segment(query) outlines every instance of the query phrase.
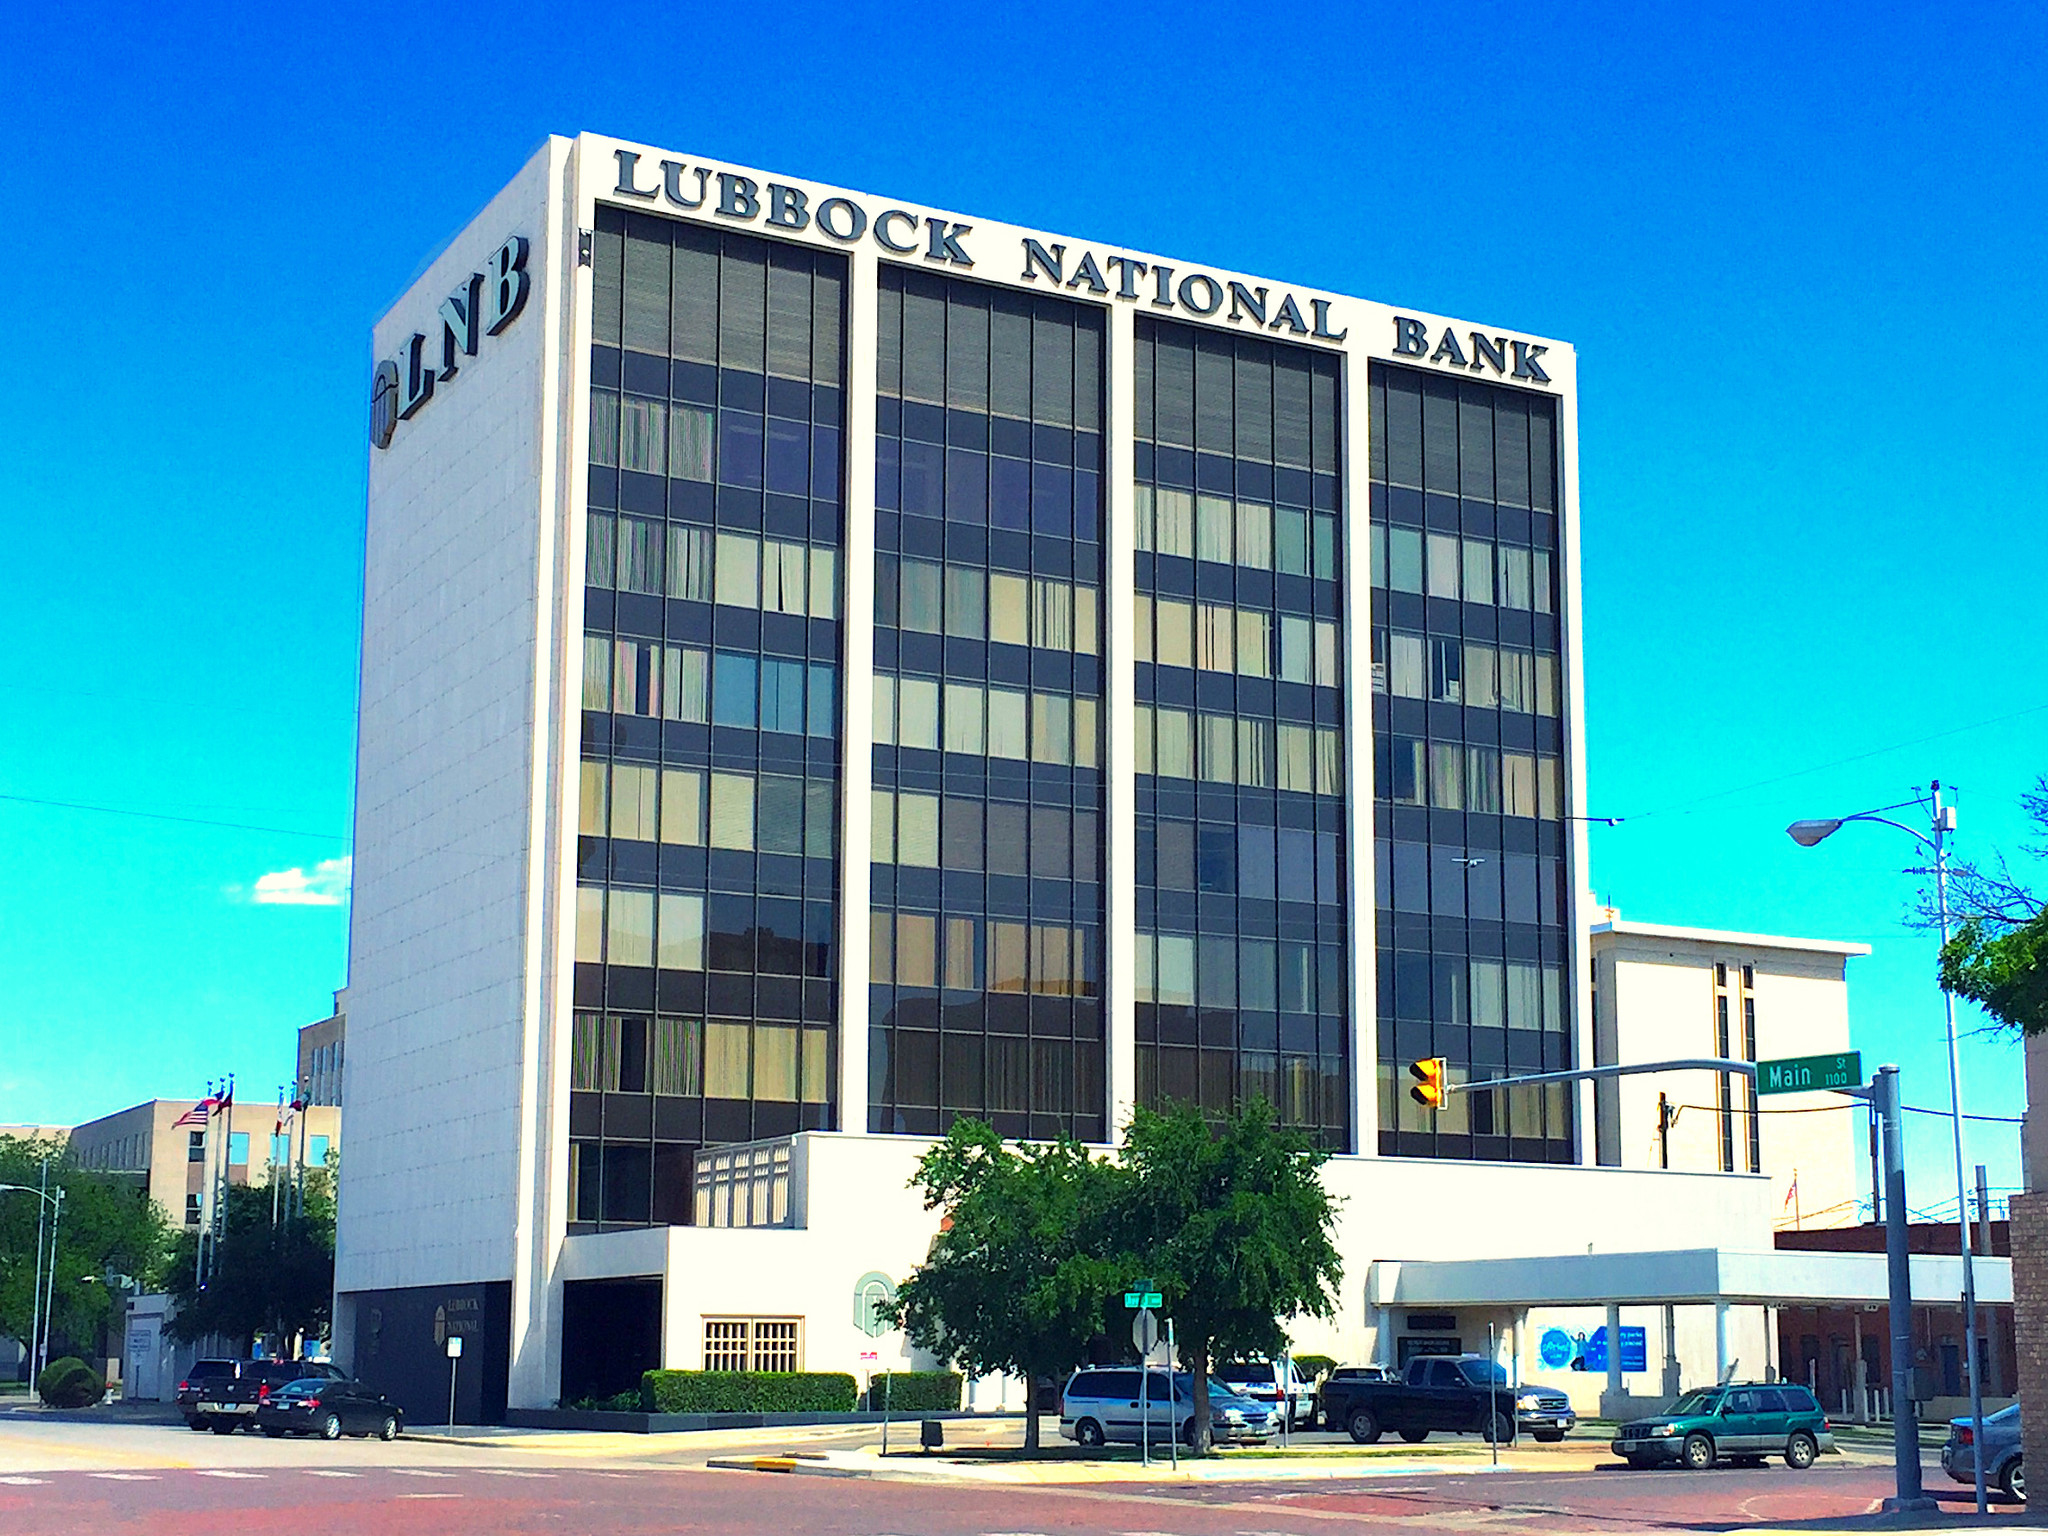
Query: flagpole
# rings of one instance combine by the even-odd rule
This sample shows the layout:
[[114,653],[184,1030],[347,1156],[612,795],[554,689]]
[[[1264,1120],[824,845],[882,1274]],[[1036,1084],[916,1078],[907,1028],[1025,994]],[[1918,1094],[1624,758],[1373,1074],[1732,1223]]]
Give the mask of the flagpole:
[[212,1147],[211,1120],[214,1085],[212,1080],[208,1080],[205,1100],[188,1114],[204,1110],[201,1122],[202,1150],[202,1206],[195,1244],[195,1264],[194,1279],[195,1289],[203,1287],[205,1279],[205,1260],[210,1232],[211,1214],[207,1208],[211,1197],[211,1157]]

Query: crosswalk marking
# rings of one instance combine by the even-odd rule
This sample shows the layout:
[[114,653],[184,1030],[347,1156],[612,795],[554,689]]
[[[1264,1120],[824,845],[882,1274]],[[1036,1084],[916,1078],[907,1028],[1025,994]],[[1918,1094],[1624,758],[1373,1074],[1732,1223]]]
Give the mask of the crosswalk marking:
[[196,1475],[225,1479],[250,1480],[262,1480],[269,1475],[263,1473],[223,1469],[196,1469]]
[[409,1468],[395,1467],[386,1469],[394,1475],[442,1479],[454,1477],[455,1473],[418,1468]]
[[153,1474],[122,1472],[89,1472],[88,1476],[99,1479],[126,1482],[153,1481],[159,1479]]
[[552,1472],[499,1468],[478,1468],[477,1471],[482,1475],[488,1475],[518,1478],[552,1478],[557,1475]]
[[307,1469],[307,1475],[316,1477],[346,1479],[359,1478],[362,1474],[355,1472],[335,1470]]
[[9,1475],[0,1477],[0,1484],[15,1486],[34,1486],[43,1485],[48,1480],[36,1477]]

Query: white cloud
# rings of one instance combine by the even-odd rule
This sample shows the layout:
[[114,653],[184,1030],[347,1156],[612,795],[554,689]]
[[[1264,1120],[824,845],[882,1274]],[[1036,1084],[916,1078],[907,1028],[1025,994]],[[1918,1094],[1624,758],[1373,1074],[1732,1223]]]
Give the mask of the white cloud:
[[256,904],[269,904],[331,907],[346,904],[350,891],[352,859],[344,857],[319,861],[310,871],[300,866],[259,876],[248,898]]

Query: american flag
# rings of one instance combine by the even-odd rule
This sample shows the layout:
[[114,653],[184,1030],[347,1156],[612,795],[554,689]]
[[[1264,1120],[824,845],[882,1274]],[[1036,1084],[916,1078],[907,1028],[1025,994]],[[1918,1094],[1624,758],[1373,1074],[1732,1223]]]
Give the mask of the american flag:
[[194,1105],[173,1123],[173,1129],[189,1126],[206,1126],[212,1112],[221,1103],[217,1098],[209,1096]]

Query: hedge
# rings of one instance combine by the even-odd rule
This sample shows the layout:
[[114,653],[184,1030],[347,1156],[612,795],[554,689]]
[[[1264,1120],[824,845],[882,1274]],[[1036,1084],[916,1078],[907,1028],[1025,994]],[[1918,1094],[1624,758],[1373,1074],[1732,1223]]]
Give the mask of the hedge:
[[1297,1373],[1305,1379],[1315,1380],[1320,1378],[1336,1367],[1338,1362],[1331,1356],[1310,1353],[1294,1355],[1292,1359]]
[[37,1381],[38,1394],[46,1405],[57,1408],[79,1408],[98,1403],[106,1393],[105,1381],[97,1371],[77,1357],[62,1357],[46,1366]]
[[907,1371],[882,1373],[874,1376],[861,1405],[870,1412],[882,1412],[885,1406],[893,1413],[954,1412],[960,1409],[964,1383],[962,1374],[951,1371]]
[[851,1412],[858,1394],[854,1376],[844,1373],[804,1372],[793,1373],[651,1370],[643,1375],[642,1396],[646,1411],[664,1413],[812,1413]]

